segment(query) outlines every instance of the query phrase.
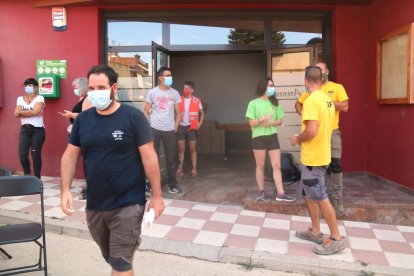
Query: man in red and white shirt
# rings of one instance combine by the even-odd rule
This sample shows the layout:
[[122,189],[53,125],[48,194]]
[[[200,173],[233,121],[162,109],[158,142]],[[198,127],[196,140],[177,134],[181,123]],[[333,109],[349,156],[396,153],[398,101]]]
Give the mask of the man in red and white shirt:
[[197,154],[196,145],[197,135],[197,131],[201,126],[204,119],[204,112],[202,104],[200,99],[193,96],[195,86],[193,81],[186,81],[184,84],[184,88],[182,94],[181,101],[180,105],[181,119],[177,132],[178,150],[178,157],[179,161],[178,168],[176,173],[177,177],[183,175],[183,166],[185,149],[185,145],[186,139],[188,140],[189,148],[191,155],[192,167],[191,176],[197,176]]

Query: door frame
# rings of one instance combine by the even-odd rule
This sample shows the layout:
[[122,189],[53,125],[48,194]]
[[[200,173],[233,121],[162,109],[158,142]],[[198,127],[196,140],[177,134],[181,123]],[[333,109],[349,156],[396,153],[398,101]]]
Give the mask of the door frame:
[[170,59],[171,51],[153,41],[152,42],[151,46],[152,50],[152,72],[153,76],[152,81],[153,87],[155,87],[157,86],[158,78],[157,71],[158,73],[158,53],[160,52],[166,55],[167,57],[167,67],[170,67]]

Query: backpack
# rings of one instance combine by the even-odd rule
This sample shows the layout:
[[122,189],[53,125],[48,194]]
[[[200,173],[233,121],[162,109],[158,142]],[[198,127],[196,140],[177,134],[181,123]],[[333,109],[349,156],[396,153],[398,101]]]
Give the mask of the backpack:
[[[285,182],[289,182],[285,184],[292,184],[300,180],[301,174],[301,173],[298,167],[294,161],[293,157],[291,153],[283,152],[281,154],[281,167],[282,181]],[[270,160],[270,159],[267,153],[266,155],[265,170],[265,176],[271,179],[273,179],[273,171]]]
[[301,172],[297,166],[294,162],[293,157],[291,153],[281,153],[281,167],[282,181],[285,182],[289,182],[293,183],[300,180],[301,176]]

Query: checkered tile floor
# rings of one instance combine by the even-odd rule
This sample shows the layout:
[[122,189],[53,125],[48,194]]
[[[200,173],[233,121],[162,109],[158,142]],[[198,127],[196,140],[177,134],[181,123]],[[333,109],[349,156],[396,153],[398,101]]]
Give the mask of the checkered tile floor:
[[[184,201],[173,199],[165,199],[166,208],[162,216],[148,228],[144,228],[142,234],[149,237],[165,239],[196,244],[219,246],[269,252],[293,256],[297,256],[374,264],[399,268],[414,269],[414,227],[391,225],[385,225],[361,222],[345,221],[338,221],[340,234],[348,238],[348,248],[339,254],[328,256],[319,256],[312,252],[314,245],[310,242],[301,240],[295,237],[295,231],[306,229],[310,223],[310,217],[294,216],[245,210],[241,208]],[[42,177],[44,185],[45,211],[46,216],[71,221],[85,222],[85,201],[78,200],[84,180],[73,181],[72,190],[75,199],[73,216],[68,217],[63,214],[60,208],[60,190],[58,178]],[[25,197],[0,198],[0,213],[4,209],[28,213],[38,212],[38,200],[33,196],[23,196]],[[321,228],[324,233],[329,233],[327,225],[322,223]]]

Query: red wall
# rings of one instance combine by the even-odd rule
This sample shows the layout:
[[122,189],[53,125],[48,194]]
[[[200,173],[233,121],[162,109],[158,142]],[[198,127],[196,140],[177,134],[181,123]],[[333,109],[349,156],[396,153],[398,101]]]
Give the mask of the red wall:
[[29,77],[36,77],[36,59],[45,59],[49,60],[62,59],[67,60],[67,79],[61,80],[61,98],[56,100],[46,100],[45,114],[46,140],[42,154],[43,160],[42,175],[60,175],[60,158],[67,144],[67,137],[66,128],[69,122],[56,113],[65,109],[71,109],[78,99],[72,91],[71,84],[74,78],[86,75],[88,68],[99,62],[98,15],[98,9],[94,7],[67,7],[68,29],[63,32],[52,31],[51,8],[32,8],[33,0],[23,1],[2,1],[0,11],[0,56],[2,60],[3,100],[3,108],[0,108],[0,164],[18,171],[22,171],[18,156],[18,143],[20,120],[13,115],[17,97],[24,94],[23,81]]
[[350,99],[348,112],[340,114],[340,127],[342,135],[343,150],[342,155],[344,171],[364,171],[366,168],[367,157],[366,152],[367,129],[366,124],[366,92],[367,54],[368,49],[365,35],[369,31],[366,21],[366,11],[367,7],[363,6],[352,7],[348,6],[340,6],[335,9],[333,16],[333,61],[335,74],[334,79],[344,86]]
[[367,169],[368,171],[409,187],[414,188],[414,171],[413,167],[414,143],[414,105],[380,105],[376,104],[375,87],[376,54],[375,50],[377,38],[407,24],[414,22],[414,1],[406,0],[392,1],[382,0],[378,0],[369,7],[370,30],[367,34],[367,39],[369,44],[368,59],[369,70],[366,79],[367,123],[368,134],[367,141]]

